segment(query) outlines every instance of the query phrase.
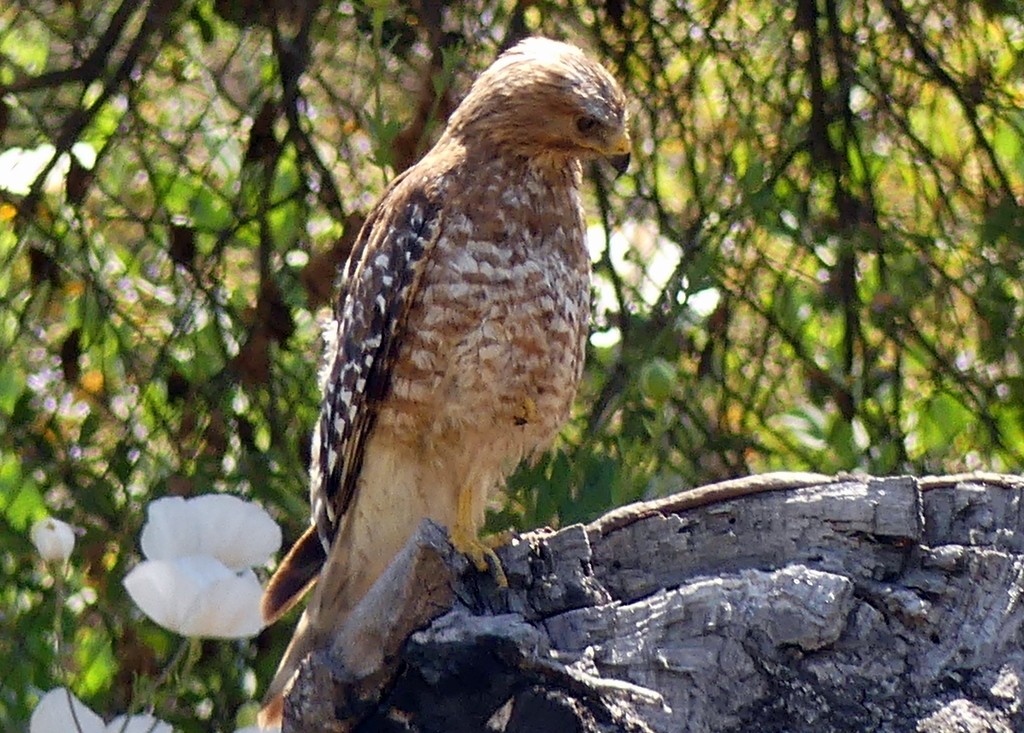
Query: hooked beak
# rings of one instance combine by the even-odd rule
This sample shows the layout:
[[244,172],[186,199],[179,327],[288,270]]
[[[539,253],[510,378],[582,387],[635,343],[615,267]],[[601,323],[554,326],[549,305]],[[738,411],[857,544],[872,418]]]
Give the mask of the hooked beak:
[[627,153],[610,156],[608,159],[610,163],[618,175],[620,176],[626,172],[629,166],[631,154],[627,152]]
[[627,132],[623,131],[612,143],[609,150],[608,159],[612,166],[616,171],[618,175],[624,174],[628,168],[630,161],[631,143]]

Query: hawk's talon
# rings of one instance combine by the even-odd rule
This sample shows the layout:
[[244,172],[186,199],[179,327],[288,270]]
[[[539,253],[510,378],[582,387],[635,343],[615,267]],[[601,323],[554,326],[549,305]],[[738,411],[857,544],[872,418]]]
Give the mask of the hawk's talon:
[[460,531],[457,527],[452,530],[451,539],[452,544],[457,551],[467,556],[479,572],[486,572],[489,568],[499,588],[508,588],[508,581],[498,556],[485,540],[480,539],[468,533]]
[[463,487],[458,496],[456,520],[450,531],[451,542],[455,549],[469,558],[480,572],[485,572],[490,567],[495,580],[499,587],[508,588],[507,578],[495,552],[487,543],[478,537],[480,523],[474,510],[474,492],[472,487]]

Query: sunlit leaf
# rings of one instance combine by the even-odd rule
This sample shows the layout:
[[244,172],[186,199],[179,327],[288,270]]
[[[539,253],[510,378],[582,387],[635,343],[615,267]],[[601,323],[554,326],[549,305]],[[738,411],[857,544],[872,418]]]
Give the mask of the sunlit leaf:
[[75,633],[73,646],[77,671],[76,678],[76,689],[85,696],[90,697],[97,695],[110,688],[118,672],[118,661],[114,654],[112,641],[101,626],[81,626]]

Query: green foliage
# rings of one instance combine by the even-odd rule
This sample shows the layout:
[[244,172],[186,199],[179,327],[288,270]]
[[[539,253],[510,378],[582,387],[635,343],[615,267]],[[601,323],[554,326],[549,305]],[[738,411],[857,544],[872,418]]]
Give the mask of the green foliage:
[[[612,506],[742,474],[769,469],[927,473],[968,469],[1019,471],[1024,455],[1024,351],[1020,243],[1024,238],[1024,37],[1020,2],[648,3],[472,3],[440,5],[377,1],[263,12],[261,3],[190,0],[180,3],[14,3],[0,9],[0,150],[34,151],[49,175],[0,173],[0,564],[8,581],[0,590],[0,658],[17,660],[0,685],[0,721],[20,731],[40,692],[66,681],[87,704],[108,715],[126,710],[179,649],[178,640],[140,617],[120,583],[138,558],[137,539],[147,501],[166,494],[239,493],[264,503],[294,538],[306,522],[307,440],[317,412],[318,315],[367,208],[390,178],[425,149],[473,74],[516,37],[533,31],[574,40],[604,59],[634,99],[634,168],[617,181],[600,164],[586,170],[595,275],[594,336],[576,412],[554,449],[514,475],[489,523],[494,529],[586,521]],[[204,643],[188,651],[189,679],[165,681],[156,712],[184,731],[231,730],[270,673],[289,631],[278,625],[250,644]],[[26,539],[29,524],[50,512],[81,528],[56,635],[53,582]]]

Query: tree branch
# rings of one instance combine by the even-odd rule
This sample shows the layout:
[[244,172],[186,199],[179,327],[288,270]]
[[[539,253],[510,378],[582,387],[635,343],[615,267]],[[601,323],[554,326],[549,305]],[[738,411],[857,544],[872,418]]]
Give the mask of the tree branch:
[[97,41],[96,45],[83,62],[78,66],[46,72],[37,76],[16,79],[6,86],[0,86],[0,97],[6,94],[30,91],[80,82],[87,86],[98,79],[105,68],[111,52],[118,43],[127,24],[139,7],[139,3],[133,0],[125,0],[114,13],[107,28]]
[[451,549],[442,530],[426,522],[326,648],[308,657],[286,698],[284,731],[520,732],[546,730],[683,732],[741,730],[809,730],[824,733],[913,730],[938,733],[1020,730],[1024,725],[1024,689],[1013,681],[1024,675],[1024,613],[1016,599],[1024,579],[1024,533],[1019,510],[1023,480],[989,473],[915,479],[781,473],[730,481],[618,509],[590,524],[529,533],[498,550],[510,585],[502,590]]
[[130,76],[152,35],[159,30],[163,34],[168,32],[166,18],[176,6],[178,0],[152,0],[138,32],[125,52],[121,62],[104,84],[97,98],[87,107],[77,109],[64,123],[54,143],[55,153],[37,176],[28,193],[18,206],[18,220],[29,220],[34,214],[46,179],[62,155],[67,154],[94,117],[116,91]]

